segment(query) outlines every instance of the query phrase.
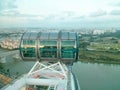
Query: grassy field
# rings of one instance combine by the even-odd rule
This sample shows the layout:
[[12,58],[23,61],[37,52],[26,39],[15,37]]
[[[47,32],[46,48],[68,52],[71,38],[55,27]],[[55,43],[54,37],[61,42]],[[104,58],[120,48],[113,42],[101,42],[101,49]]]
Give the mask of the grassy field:
[[79,59],[82,61],[97,62],[112,63],[120,63],[120,37],[115,37],[115,36],[113,33],[111,37],[110,34],[107,38],[107,35],[101,36],[103,37],[98,36],[97,35],[94,39],[92,35],[90,36],[91,35],[86,36],[82,36],[82,38],[80,38],[79,53]]
[[82,61],[86,61],[95,62],[99,62],[112,63],[120,63],[120,50],[119,52],[115,52],[103,51],[92,51],[84,50],[80,50],[79,55],[79,59]]
[[114,50],[105,51],[101,50],[99,51],[93,50],[95,51],[90,50],[86,50],[80,49],[79,52],[79,59],[82,61],[87,61],[94,62],[98,62],[111,63],[120,63],[120,51],[112,51]]
[[116,44],[112,43],[102,44],[104,43],[96,43],[92,45],[90,45],[86,48],[91,48],[97,50],[116,50],[120,51],[120,43]]

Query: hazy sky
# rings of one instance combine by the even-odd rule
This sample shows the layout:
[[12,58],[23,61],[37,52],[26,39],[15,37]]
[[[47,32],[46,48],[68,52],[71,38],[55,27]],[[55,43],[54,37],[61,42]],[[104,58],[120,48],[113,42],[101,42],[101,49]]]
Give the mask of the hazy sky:
[[0,0],[0,27],[60,27],[73,28],[92,27],[120,27],[120,0]]

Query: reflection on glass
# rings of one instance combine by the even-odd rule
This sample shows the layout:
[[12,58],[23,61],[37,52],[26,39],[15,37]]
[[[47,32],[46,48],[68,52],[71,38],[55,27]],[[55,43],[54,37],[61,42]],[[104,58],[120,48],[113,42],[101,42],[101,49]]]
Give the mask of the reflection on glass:
[[35,40],[23,40],[23,47],[22,45],[21,50],[22,52],[24,57],[36,57],[36,53],[35,48],[36,48],[35,45]]
[[75,48],[74,47],[75,41],[62,41],[61,44],[61,58],[74,58],[75,56]]
[[40,52],[40,56],[43,58],[57,58],[57,41],[53,41],[43,40],[45,41],[40,41],[39,52]]

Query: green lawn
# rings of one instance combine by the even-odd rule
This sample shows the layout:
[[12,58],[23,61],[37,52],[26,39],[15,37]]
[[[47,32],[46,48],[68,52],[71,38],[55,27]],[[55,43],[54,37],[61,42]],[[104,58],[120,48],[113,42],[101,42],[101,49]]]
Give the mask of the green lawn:
[[105,44],[101,43],[97,43],[93,45],[89,45],[88,48],[91,48],[97,50],[110,50],[111,49],[116,50],[120,50],[120,43],[116,44],[112,43]]
[[112,62],[116,63],[120,63],[120,50],[119,52],[115,51],[117,52],[113,51],[115,52],[107,51],[93,51],[83,50],[81,49],[79,53],[79,59],[83,61],[90,61],[101,62],[105,62],[112,63]]

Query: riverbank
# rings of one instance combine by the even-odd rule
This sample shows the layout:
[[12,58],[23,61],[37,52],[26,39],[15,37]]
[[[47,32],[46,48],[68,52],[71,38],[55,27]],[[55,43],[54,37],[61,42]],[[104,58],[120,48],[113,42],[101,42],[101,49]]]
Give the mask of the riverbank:
[[103,63],[116,64],[120,64],[120,51],[92,51],[84,50],[80,50],[79,55],[79,60],[83,62],[87,62],[98,63]]
[[9,48],[4,48],[0,46],[0,50],[9,51],[18,50],[19,48],[7,49]]

